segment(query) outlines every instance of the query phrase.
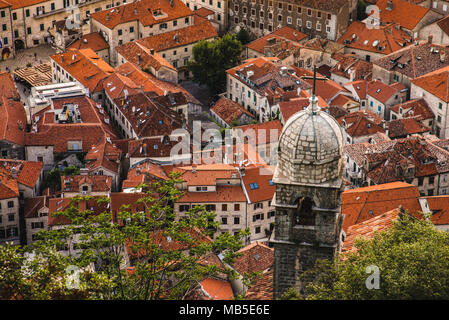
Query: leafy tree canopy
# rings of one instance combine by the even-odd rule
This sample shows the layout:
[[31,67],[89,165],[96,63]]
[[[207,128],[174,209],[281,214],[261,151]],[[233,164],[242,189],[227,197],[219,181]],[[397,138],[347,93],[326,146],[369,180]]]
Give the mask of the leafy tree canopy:
[[193,61],[188,61],[187,66],[188,70],[192,72],[195,82],[207,85],[213,93],[218,93],[223,92],[226,88],[226,70],[232,68],[240,63],[240,57],[242,50],[242,43],[237,39],[236,35],[228,33],[221,38],[212,41],[200,40],[193,48]]
[[[232,265],[249,231],[245,230],[236,235],[224,233],[212,239],[212,233],[218,229],[218,224],[215,220],[215,213],[206,211],[204,206],[192,207],[181,220],[177,218],[173,208],[174,202],[182,196],[182,192],[175,187],[181,181],[174,174],[170,180],[140,186],[147,191],[134,203],[122,206],[119,211],[114,213],[109,210],[96,210],[100,208],[108,208],[110,199],[105,197],[74,197],[67,209],[53,214],[54,225],[63,224],[63,227],[54,227],[50,230],[37,233],[39,240],[33,243],[33,247],[8,246],[0,246],[0,298],[37,299],[118,299],[125,300],[132,299],[141,300],[182,299],[188,296],[204,278],[221,274],[233,279],[238,275],[231,268],[225,268],[223,264],[206,262],[205,257],[221,253],[225,264]],[[67,287],[66,282],[71,279],[71,265],[79,270],[79,282],[77,287]],[[65,256],[60,253],[61,248],[65,248]],[[85,210],[79,208],[90,208]]]
[[[322,260],[317,262],[315,268],[302,274],[302,279],[306,285],[306,294],[308,299],[449,299],[449,234],[439,230],[428,220],[419,220],[406,214],[394,222],[392,228],[384,232],[377,233],[371,240],[358,239],[355,244],[357,251],[346,254],[345,259],[337,259],[333,261]],[[379,289],[373,288],[374,281],[372,277],[376,266],[379,270]],[[371,284],[366,286],[367,281]]]

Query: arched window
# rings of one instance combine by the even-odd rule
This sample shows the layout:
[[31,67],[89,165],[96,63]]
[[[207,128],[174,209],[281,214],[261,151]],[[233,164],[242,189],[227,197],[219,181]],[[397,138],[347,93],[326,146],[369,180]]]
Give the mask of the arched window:
[[299,199],[298,208],[295,214],[294,219],[294,224],[296,225],[300,225],[311,226],[315,225],[315,216],[313,212],[312,213],[313,201],[310,197],[304,197]]

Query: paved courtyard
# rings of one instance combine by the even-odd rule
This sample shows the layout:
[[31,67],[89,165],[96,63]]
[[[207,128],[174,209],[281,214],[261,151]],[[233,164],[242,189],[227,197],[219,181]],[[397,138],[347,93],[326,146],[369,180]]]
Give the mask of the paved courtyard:
[[[36,65],[48,62],[50,62],[50,55],[56,54],[56,50],[49,45],[42,45],[40,46],[23,50],[16,53],[16,57],[4,61],[0,61],[0,71],[6,71],[6,67],[8,67],[10,71],[14,71],[15,69],[20,68],[26,67],[28,63],[31,63],[33,66]],[[34,57],[36,53],[36,58]]]

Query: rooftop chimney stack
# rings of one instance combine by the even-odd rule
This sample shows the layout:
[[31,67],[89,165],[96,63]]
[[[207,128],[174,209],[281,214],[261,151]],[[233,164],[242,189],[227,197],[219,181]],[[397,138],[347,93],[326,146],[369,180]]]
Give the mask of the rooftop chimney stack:
[[387,3],[387,4],[386,10],[390,10],[389,11],[393,10],[393,2],[392,0],[388,0]]
[[428,38],[428,43],[431,44],[432,44],[433,40],[433,35],[429,35]]
[[141,55],[139,52],[137,55],[138,63],[139,66],[141,63]]

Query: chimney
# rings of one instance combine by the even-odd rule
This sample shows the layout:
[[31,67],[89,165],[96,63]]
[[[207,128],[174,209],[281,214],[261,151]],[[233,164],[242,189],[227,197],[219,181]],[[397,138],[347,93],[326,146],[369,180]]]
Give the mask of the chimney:
[[445,60],[446,56],[446,52],[442,51],[440,51],[440,62],[442,62],[442,64]]
[[170,5],[173,7],[174,7],[174,0],[169,0]]
[[110,16],[109,11],[106,15],[106,21],[109,21],[110,20]]
[[141,63],[141,55],[139,52],[137,55],[138,63],[139,66]]
[[390,10],[389,11],[393,10],[393,2],[392,0],[388,0],[387,3],[387,4],[386,10]]
[[64,60],[64,55],[62,53],[61,57],[61,61],[63,64]]
[[152,55],[154,55],[154,49],[150,49],[151,56]]
[[433,39],[433,35],[429,35],[428,38],[428,43],[431,44],[432,44]]
[[87,176],[89,171],[89,169],[87,168],[80,168],[80,175],[83,176]]

